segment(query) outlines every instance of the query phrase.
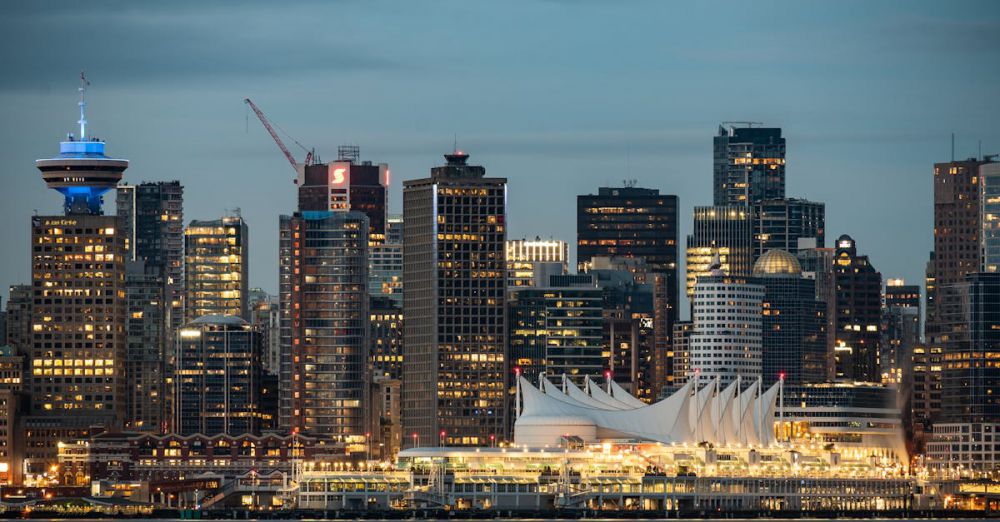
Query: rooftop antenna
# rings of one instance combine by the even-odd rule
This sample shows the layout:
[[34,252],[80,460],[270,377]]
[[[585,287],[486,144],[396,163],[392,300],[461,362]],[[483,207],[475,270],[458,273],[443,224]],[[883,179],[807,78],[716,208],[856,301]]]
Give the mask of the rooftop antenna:
[[453,152],[456,153],[458,152],[457,141],[457,133],[454,134],[453,143]]
[[80,126],[80,141],[85,141],[86,136],[85,129],[87,122],[85,114],[85,109],[86,105],[85,96],[86,86],[90,85],[90,83],[85,77],[85,72],[81,70],[80,79],[80,86],[78,90],[80,94],[80,99],[78,103],[80,110],[80,119],[78,122]]

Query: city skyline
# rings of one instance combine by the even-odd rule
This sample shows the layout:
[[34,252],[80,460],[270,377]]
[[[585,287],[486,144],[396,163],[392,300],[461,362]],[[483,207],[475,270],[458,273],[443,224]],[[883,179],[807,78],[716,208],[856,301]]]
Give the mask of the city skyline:
[[[1000,135],[990,127],[1000,110],[986,93],[998,73],[980,65],[999,42],[990,29],[1000,15],[993,4],[969,3],[946,7],[919,2],[906,15],[886,6],[874,6],[863,22],[833,8],[811,10],[791,4],[769,4],[783,30],[758,39],[759,29],[743,29],[740,16],[765,18],[766,9],[734,6],[714,22],[728,43],[691,31],[713,14],[703,7],[655,6],[656,16],[639,17],[643,8],[585,4],[568,17],[565,5],[553,1],[527,7],[532,17],[457,4],[446,18],[404,8],[402,13],[365,12],[352,4],[309,8],[357,22],[339,26],[351,38],[316,40],[313,60],[278,30],[266,30],[277,6],[253,5],[237,15],[237,24],[260,29],[259,39],[213,42],[206,27],[179,23],[179,15],[202,13],[206,23],[232,13],[189,5],[124,9],[98,16],[72,7],[10,8],[0,37],[11,49],[44,23],[62,29],[51,42],[34,42],[31,52],[16,55],[0,84],[0,107],[17,123],[0,131],[6,144],[0,155],[9,189],[0,198],[10,224],[0,234],[8,248],[0,256],[4,299],[7,285],[28,282],[27,226],[16,226],[21,216],[54,214],[58,204],[35,177],[30,161],[51,155],[51,144],[74,129],[74,77],[82,67],[94,83],[88,95],[90,130],[109,143],[109,155],[131,159],[128,183],[178,179],[185,188],[185,221],[212,218],[239,207],[252,232],[250,285],[277,293],[277,216],[294,205],[295,187],[279,153],[241,101],[252,96],[282,128],[330,161],[341,143],[359,144],[363,156],[391,165],[390,212],[401,211],[401,180],[420,178],[456,140],[494,174],[510,179],[510,237],[574,238],[573,197],[634,178],[640,186],[679,196],[680,238],[689,234],[691,208],[712,203],[711,139],[721,121],[746,118],[781,128],[787,140],[787,194],[827,204],[827,236],[851,234],[884,274],[920,284],[930,237],[931,164],[950,160],[950,132],[958,133],[955,157],[959,159],[1000,148]],[[163,43],[151,49],[153,68],[117,42],[144,42],[151,38]],[[484,81],[454,88],[438,78],[467,72]],[[89,36],[73,43],[85,52],[58,54],[80,30]],[[580,29],[600,20],[603,33],[592,38]],[[182,36],[207,48],[188,47],[189,60],[182,60]],[[505,59],[517,49],[531,52],[522,63]],[[210,189],[218,183],[234,188],[222,199]],[[303,14],[300,6],[278,13],[279,19]],[[387,28],[367,35],[357,25]],[[984,81],[955,81],[974,72]],[[105,214],[114,213],[111,196],[105,198]],[[100,21],[108,34],[87,31]],[[469,46],[452,46],[453,38],[465,38]],[[748,79],[734,86],[731,72]],[[564,41],[547,36],[556,28]],[[412,15],[404,25],[395,14]],[[870,190],[851,189],[864,182]]]

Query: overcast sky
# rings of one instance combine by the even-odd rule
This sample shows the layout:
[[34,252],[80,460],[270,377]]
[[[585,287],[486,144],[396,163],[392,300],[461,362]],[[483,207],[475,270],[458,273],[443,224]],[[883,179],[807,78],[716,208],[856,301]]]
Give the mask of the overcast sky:
[[[681,258],[693,206],[711,204],[712,138],[720,121],[751,120],[782,127],[787,138],[787,194],[827,203],[827,246],[840,234],[850,233],[884,276],[921,282],[932,239],[932,163],[950,158],[950,133],[957,133],[957,156],[1000,151],[1000,2],[665,2],[661,1],[415,2],[161,2],[122,2],[7,2],[0,6],[0,218],[0,286],[30,281],[29,215],[61,213],[61,196],[46,189],[32,161],[58,153],[58,141],[75,128],[77,77],[84,68],[92,83],[88,96],[90,133],[107,141],[109,155],[130,159],[126,181],[180,180],[185,187],[185,221],[214,218],[239,207],[251,230],[251,285],[277,291],[277,215],[295,210],[292,169],[241,100],[249,96],[288,133],[332,160],[340,143],[360,144],[363,159],[389,163],[393,174],[390,209],[401,211],[401,180],[426,176],[454,141],[491,175],[509,178],[509,237],[552,237],[575,242],[575,196],[628,180],[681,197]],[[113,213],[113,195],[104,204]]]

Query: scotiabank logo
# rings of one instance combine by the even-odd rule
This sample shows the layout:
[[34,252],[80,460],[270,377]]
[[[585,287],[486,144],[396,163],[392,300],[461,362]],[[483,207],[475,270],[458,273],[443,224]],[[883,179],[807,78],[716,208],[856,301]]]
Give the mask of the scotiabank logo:
[[346,167],[336,167],[333,171],[333,178],[331,183],[335,185],[343,184],[346,178]]

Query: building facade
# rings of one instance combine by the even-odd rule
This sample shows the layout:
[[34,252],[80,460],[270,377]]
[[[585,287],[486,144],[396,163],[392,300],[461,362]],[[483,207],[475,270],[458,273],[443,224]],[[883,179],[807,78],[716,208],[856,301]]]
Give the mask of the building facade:
[[689,349],[690,370],[687,377],[690,381],[696,374],[705,379],[719,379],[721,385],[726,386],[738,377],[747,382],[761,378],[763,367],[762,347],[763,305],[766,289],[752,278],[725,275],[716,263],[713,268],[713,274],[699,279],[695,289],[693,301],[692,330],[690,334]]
[[[979,167],[980,187],[980,204],[981,208],[980,217],[981,224],[982,272],[1000,272],[1000,163],[985,163]],[[996,156],[992,156],[984,159],[991,160]]]
[[388,165],[384,163],[378,164],[360,160],[360,147],[348,145],[338,147],[338,158],[336,162],[301,165],[297,183],[298,187],[298,208],[300,212],[319,211],[341,212],[349,210],[357,211],[367,215],[369,222],[369,241],[372,245],[386,243],[387,200],[390,172]]
[[785,164],[786,140],[782,137],[780,128],[749,127],[741,128],[720,126],[718,133],[714,138],[714,166],[713,170],[714,206],[736,205],[741,206],[754,204],[762,200],[777,199],[785,199]]
[[402,378],[404,349],[403,348],[404,322],[403,308],[392,299],[372,296],[370,304],[371,349],[369,355],[369,365],[374,376],[381,376],[398,380]]
[[543,240],[537,237],[533,240],[521,239],[510,240],[506,241],[506,255],[508,288],[512,290],[522,286],[532,286],[534,283],[536,268],[539,263],[553,263],[561,265],[561,273],[566,274],[568,270],[568,245],[565,241],[557,240]]
[[827,375],[826,318],[826,303],[816,298],[816,280],[803,277],[801,267],[794,255],[781,250],[770,250],[759,258],[754,266],[753,277],[765,290],[762,305],[762,380],[767,387],[783,377],[786,385],[795,385],[825,382]]
[[909,370],[914,348],[921,342],[921,314],[922,302],[920,285],[907,285],[903,279],[888,279],[883,293],[883,338],[881,348],[880,361],[883,380],[890,382],[900,382],[906,377],[904,373]]
[[17,354],[26,354],[30,347],[32,332],[31,308],[33,300],[32,289],[31,285],[10,285],[5,317],[6,327],[6,344],[12,347]]
[[175,432],[184,435],[200,434],[209,436],[222,435],[256,434],[260,431],[260,398],[261,374],[260,339],[253,327],[243,319],[234,316],[206,315],[186,324],[179,330],[177,335],[176,364],[177,371]]
[[174,350],[167,348],[167,308],[165,304],[165,287],[160,270],[150,270],[143,259],[126,263],[126,279],[125,284],[127,305],[126,346],[127,356],[125,361],[127,383],[125,424],[127,429],[138,431],[165,432],[172,427],[172,396]]
[[717,207],[695,206],[693,216],[693,230],[687,239],[686,289],[689,299],[693,296],[695,285],[699,277],[710,275],[712,261],[717,255],[723,271],[734,276],[747,276],[751,273],[753,264],[753,215],[749,207],[738,205]]
[[855,241],[849,235],[842,235],[837,239],[833,269],[836,283],[836,297],[837,303],[835,356],[836,360],[836,378],[840,380],[862,382],[881,382],[881,368],[879,359],[881,342],[881,300],[882,278],[866,256],[858,254]]
[[249,229],[241,216],[228,216],[217,220],[193,220],[185,231],[185,319],[189,322],[206,315],[229,315],[249,319],[248,279],[249,269]]
[[280,217],[279,262],[279,286],[281,349],[279,414],[282,428],[347,440],[364,436],[367,407],[365,403],[367,366],[370,347],[367,257],[369,222],[365,213],[351,211],[306,211]]
[[506,353],[506,179],[486,177],[485,167],[469,165],[467,153],[446,154],[447,165],[432,168],[430,177],[404,182],[404,307],[407,315],[404,329],[403,424],[406,434],[416,434],[423,444],[483,445],[493,437],[501,440],[507,436],[506,385],[509,368]]
[[808,238],[815,239],[815,245],[821,249],[825,244],[825,204],[799,199],[767,199],[753,204],[753,247],[755,260],[769,250],[782,250],[795,255],[798,250],[799,239]]

